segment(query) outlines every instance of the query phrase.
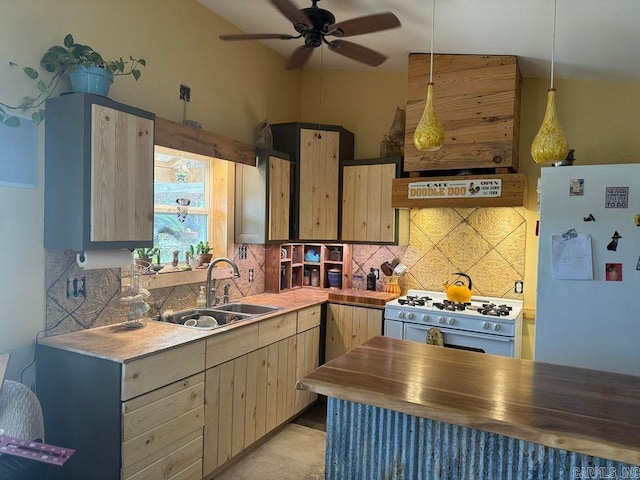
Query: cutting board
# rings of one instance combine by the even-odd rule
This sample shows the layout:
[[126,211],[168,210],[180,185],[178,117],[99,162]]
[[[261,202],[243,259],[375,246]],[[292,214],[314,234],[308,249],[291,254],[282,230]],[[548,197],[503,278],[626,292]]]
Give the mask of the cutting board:
[[393,293],[374,291],[350,289],[343,289],[345,290],[329,291],[328,301],[335,301],[361,305],[380,306],[384,306],[387,302],[396,298],[401,295]]

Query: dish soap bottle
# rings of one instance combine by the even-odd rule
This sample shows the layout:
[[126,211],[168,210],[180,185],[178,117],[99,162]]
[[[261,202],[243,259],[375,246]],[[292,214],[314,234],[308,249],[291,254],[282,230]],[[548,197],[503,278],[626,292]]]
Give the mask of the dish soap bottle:
[[206,287],[201,285],[200,290],[200,291],[197,298],[196,304],[196,308],[206,308]]

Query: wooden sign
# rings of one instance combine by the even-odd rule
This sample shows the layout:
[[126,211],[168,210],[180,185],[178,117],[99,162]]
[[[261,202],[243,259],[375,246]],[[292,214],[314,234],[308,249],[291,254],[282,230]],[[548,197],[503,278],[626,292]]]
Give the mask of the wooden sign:
[[450,198],[481,197],[501,197],[501,179],[456,180],[446,181],[425,181],[408,183],[408,199]]

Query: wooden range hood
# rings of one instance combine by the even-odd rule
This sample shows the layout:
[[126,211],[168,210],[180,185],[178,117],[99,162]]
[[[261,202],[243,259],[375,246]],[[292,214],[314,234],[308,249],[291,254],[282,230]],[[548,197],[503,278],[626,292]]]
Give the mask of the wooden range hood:
[[[393,179],[392,188],[392,208],[426,208],[459,207],[463,208],[476,207],[511,207],[526,206],[527,192],[527,180],[525,174],[508,174],[487,174],[477,175],[399,178]],[[500,196],[475,196],[469,195],[459,198],[447,196],[440,196],[425,198],[410,198],[410,184],[427,183],[439,193],[448,193],[439,189],[447,189],[437,184],[464,181],[475,181],[480,182],[484,180],[500,180],[501,184]]]

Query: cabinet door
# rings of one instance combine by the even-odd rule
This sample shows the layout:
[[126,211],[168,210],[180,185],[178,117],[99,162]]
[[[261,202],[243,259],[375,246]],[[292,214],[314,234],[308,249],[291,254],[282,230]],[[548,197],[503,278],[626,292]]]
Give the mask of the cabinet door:
[[268,240],[285,240],[289,238],[290,213],[290,195],[291,163],[286,160],[271,156],[269,159],[268,212]]
[[90,238],[92,242],[125,241],[153,241],[153,134],[154,128],[153,121],[100,105],[94,104],[92,108],[91,152],[91,187]]
[[327,309],[327,321],[325,358],[327,362],[337,357],[362,344],[372,337],[382,334],[382,324],[383,310],[330,303]]
[[[319,351],[320,327],[315,327],[296,335],[297,342],[296,354],[297,352],[296,371],[296,381],[317,368],[319,364]],[[299,412],[312,403],[317,399],[317,394],[307,391],[295,390],[295,413]]]
[[299,171],[300,184],[299,197],[299,238],[305,240],[335,240],[338,236],[338,194],[339,172],[339,152],[340,136],[339,132],[319,130],[301,129],[300,134],[300,148]]
[[393,243],[395,239],[396,211],[391,205],[392,181],[396,173],[396,163],[388,163],[388,164],[348,166],[343,167],[342,208],[342,241],[361,241]]

